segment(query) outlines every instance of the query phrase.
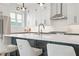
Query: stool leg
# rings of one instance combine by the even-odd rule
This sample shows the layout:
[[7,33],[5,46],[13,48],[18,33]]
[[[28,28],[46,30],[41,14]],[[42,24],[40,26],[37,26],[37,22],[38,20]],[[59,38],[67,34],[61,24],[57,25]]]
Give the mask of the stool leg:
[[7,56],[10,56],[10,53],[7,53]]
[[1,56],[5,56],[5,54],[3,53],[1,54],[0,55]]

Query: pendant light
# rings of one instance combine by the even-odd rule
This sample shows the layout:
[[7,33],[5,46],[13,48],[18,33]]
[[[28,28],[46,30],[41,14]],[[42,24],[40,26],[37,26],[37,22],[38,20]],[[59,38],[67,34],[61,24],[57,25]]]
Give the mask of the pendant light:
[[25,11],[26,9],[24,5],[24,2],[23,5],[21,8],[22,11]]
[[25,5],[24,4],[23,2],[21,7],[20,4],[17,8],[16,6],[16,10],[21,11],[25,11],[26,9]]
[[45,3],[36,3],[38,4],[42,7]]
[[43,3],[40,3],[40,6],[43,6]]

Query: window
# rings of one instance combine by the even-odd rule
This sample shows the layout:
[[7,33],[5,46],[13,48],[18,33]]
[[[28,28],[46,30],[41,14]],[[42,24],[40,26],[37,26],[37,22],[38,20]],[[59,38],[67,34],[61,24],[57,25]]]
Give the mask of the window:
[[17,14],[17,21],[18,23],[22,23],[23,19],[22,21],[22,15],[21,14]]
[[12,22],[16,22],[15,17],[15,13],[10,13],[11,21]]
[[10,13],[11,21],[11,26],[16,27],[20,27],[24,26],[24,22],[23,15],[22,13]]

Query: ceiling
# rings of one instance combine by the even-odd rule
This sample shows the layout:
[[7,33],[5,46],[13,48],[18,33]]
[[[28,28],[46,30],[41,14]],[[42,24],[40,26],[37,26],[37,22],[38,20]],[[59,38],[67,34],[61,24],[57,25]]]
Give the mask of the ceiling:
[[[0,3],[1,6],[5,6],[10,7],[8,6],[15,7],[19,5],[23,6],[22,5],[22,3]],[[34,3],[25,3],[24,5],[25,7],[29,7],[32,6],[30,7],[37,5],[38,7],[38,4]]]
[[[22,3],[0,3],[1,6],[11,7],[15,7],[19,5],[23,6],[22,5]],[[36,6],[39,6],[39,4],[35,3],[24,3],[24,6],[27,8],[34,6],[32,7]]]
[[[0,8],[1,8],[12,11],[14,10],[15,11],[17,6],[19,5],[22,6],[22,3],[17,4],[19,3],[0,3]],[[28,9],[35,9],[39,7],[40,7],[40,5],[36,3],[24,3],[24,6]],[[47,2],[45,5],[44,3],[44,6],[48,4]]]

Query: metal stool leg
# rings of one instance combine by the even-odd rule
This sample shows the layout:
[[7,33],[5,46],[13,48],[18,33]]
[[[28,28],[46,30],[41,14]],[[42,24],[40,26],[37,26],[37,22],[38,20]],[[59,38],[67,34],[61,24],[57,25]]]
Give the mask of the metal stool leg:
[[10,53],[7,53],[7,56],[10,56]]

